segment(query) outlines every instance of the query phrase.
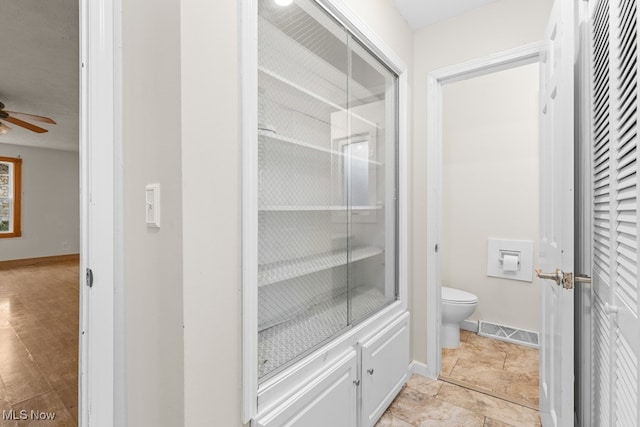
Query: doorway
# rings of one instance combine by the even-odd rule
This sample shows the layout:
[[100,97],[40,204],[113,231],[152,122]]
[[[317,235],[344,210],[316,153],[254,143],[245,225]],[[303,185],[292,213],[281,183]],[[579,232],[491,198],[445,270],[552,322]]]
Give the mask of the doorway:
[[441,310],[440,304],[441,298],[442,269],[443,215],[442,203],[444,198],[443,181],[443,85],[458,82],[526,65],[538,63],[542,49],[541,44],[535,43],[487,57],[443,69],[430,73],[428,84],[429,95],[428,108],[428,174],[428,190],[427,203],[428,207],[427,234],[428,253],[427,262],[428,275],[427,280],[427,373],[436,379],[441,370],[442,359],[440,338]]
[[[533,266],[538,264],[539,208],[538,204],[539,168],[539,63],[532,63],[448,84],[443,87],[442,167],[441,282],[444,291],[451,292],[451,288],[471,294],[478,299],[473,312],[463,321],[460,345],[456,348],[443,348],[440,379],[533,409],[538,410],[539,367],[540,299],[539,284],[533,280]],[[503,250],[516,263],[512,268],[502,268],[500,257]],[[444,345],[452,339],[445,332]],[[443,298],[452,297],[445,292]]]
[[[80,82],[79,111],[70,118],[79,124],[79,140],[80,260],[76,284],[79,285],[79,340],[78,344],[79,384],[75,391],[78,396],[78,423],[82,425],[108,426],[125,424],[126,387],[124,381],[125,352],[123,270],[124,265],[122,220],[123,214],[121,119],[121,48],[120,37],[122,25],[120,19],[122,9],[120,0],[83,0],[69,3],[79,17],[79,61],[77,49],[74,54]],[[50,15],[45,13],[39,18],[48,23]],[[60,13],[61,9],[57,8],[53,12]]]
[[[0,164],[0,216],[5,227],[0,226],[0,414],[0,425],[14,425],[14,420],[31,422],[46,419],[61,425],[76,425],[78,417],[80,277],[78,269],[80,248],[79,115],[79,7],[77,1],[37,2],[39,1],[4,1],[0,25],[0,36],[11,41],[1,48],[0,73],[4,76],[0,92],[2,127],[0,131],[0,155],[14,165],[7,170],[7,162]],[[6,224],[8,210],[11,220]]]

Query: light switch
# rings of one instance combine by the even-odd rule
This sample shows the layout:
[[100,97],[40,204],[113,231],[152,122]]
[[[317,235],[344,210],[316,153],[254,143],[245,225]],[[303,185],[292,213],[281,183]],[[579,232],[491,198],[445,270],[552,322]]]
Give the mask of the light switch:
[[150,184],[146,186],[146,221],[147,227],[152,228],[160,228],[160,184]]

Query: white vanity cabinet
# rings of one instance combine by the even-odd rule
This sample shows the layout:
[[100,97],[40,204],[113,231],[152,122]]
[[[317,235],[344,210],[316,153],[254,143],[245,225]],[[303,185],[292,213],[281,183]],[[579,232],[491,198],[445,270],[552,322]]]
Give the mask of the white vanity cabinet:
[[409,346],[406,280],[407,217],[406,190],[406,67],[354,16],[340,0],[295,0],[289,4],[274,0],[246,0],[242,2],[242,138],[243,200],[243,421],[258,426],[370,426],[380,416],[402,384],[407,371]]
[[375,424],[396,396],[407,379],[409,362],[409,314],[405,313],[375,332],[365,337],[361,341],[341,355],[336,360],[326,364],[311,380],[285,401],[265,413],[255,421],[254,427],[279,427],[286,426],[309,427],[340,427],[369,427]]
[[352,349],[330,365],[312,381],[278,407],[258,418],[254,424],[255,427],[283,427],[287,426],[308,427],[352,427],[357,425],[357,391],[358,387],[357,362],[357,352]]
[[360,427],[366,427],[373,426],[391,403],[406,381],[410,361],[409,350],[410,346],[409,339],[409,314],[407,313],[399,319],[359,345],[361,356],[361,418]]

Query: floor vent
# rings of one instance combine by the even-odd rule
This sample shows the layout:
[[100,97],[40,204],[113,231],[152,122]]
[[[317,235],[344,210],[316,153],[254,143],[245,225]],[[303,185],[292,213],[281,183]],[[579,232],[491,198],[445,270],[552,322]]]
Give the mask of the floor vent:
[[539,348],[539,333],[510,327],[487,322],[483,321],[479,321],[478,335],[527,346],[535,348]]

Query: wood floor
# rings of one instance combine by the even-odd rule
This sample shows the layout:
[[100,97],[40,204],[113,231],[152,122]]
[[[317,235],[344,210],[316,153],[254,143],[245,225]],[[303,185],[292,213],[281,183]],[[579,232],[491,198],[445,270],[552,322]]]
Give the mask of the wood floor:
[[[0,426],[77,426],[78,376],[79,279],[77,261],[0,270]],[[42,421],[53,414],[56,418],[52,421]]]
[[541,426],[538,409],[538,350],[479,336],[466,331],[461,331],[461,346],[456,350],[443,350],[441,375],[437,381],[416,375],[411,378],[378,423],[376,427],[455,426],[466,427]]

